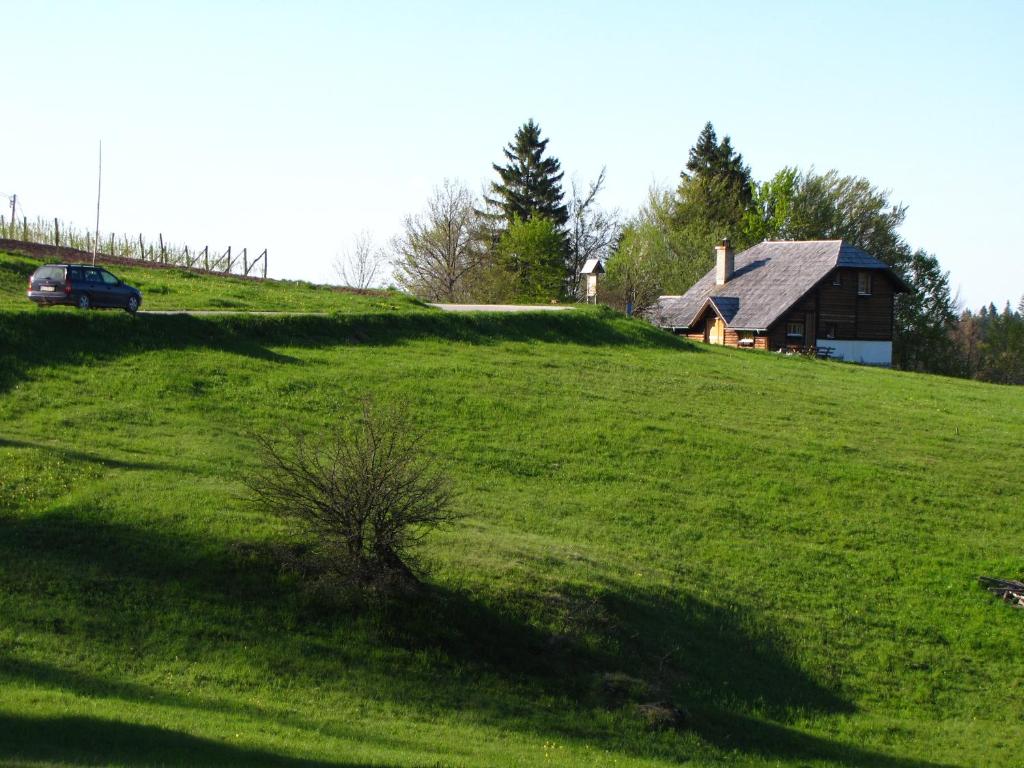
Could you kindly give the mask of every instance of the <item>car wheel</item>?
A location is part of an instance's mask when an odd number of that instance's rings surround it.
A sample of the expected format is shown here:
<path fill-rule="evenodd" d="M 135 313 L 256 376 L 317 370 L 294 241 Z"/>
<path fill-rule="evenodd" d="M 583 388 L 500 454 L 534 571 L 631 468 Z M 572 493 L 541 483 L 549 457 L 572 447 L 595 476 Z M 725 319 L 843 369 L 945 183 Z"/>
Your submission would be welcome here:
<path fill-rule="evenodd" d="M 79 296 L 77 300 L 76 305 L 79 309 L 86 310 L 90 308 L 91 304 L 90 299 L 88 295 L 83 293 Z"/>
<path fill-rule="evenodd" d="M 137 311 L 139 307 L 139 298 L 133 295 L 128 298 L 125 309 L 129 313 L 134 315 Z"/>

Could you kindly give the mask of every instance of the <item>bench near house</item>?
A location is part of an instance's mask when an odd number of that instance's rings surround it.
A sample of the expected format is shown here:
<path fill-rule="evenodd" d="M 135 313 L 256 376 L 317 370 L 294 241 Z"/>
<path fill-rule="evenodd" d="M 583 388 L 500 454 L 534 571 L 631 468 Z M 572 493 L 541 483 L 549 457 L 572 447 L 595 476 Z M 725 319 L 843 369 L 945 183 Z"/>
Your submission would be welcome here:
<path fill-rule="evenodd" d="M 892 362 L 894 294 L 912 290 L 889 266 L 860 249 L 840 241 L 765 241 L 735 255 L 726 239 L 716 249 L 716 266 L 681 296 L 661 296 L 649 316 L 658 325 L 689 338 L 715 344 L 773 350 L 830 348 L 832 357 L 854 362 L 887 366 Z"/>

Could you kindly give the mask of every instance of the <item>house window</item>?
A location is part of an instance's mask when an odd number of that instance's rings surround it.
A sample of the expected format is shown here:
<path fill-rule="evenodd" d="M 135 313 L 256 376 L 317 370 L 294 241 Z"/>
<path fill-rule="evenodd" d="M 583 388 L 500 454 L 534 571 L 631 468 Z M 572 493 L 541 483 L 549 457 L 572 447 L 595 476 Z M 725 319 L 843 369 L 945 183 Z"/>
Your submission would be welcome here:
<path fill-rule="evenodd" d="M 802 339 L 804 335 L 804 323 L 800 321 L 792 321 L 787 323 L 786 330 L 786 334 L 787 338 L 791 338 Z"/>
<path fill-rule="evenodd" d="M 825 339 L 836 339 L 838 332 L 838 323 L 830 322 L 825 324 Z"/>
<path fill-rule="evenodd" d="M 872 291 L 871 273 L 862 271 L 858 273 L 858 294 L 865 296 L 871 295 Z"/>
<path fill-rule="evenodd" d="M 842 281 L 841 272 L 837 270 L 833 275 L 832 285 L 836 287 L 842 287 Z"/>

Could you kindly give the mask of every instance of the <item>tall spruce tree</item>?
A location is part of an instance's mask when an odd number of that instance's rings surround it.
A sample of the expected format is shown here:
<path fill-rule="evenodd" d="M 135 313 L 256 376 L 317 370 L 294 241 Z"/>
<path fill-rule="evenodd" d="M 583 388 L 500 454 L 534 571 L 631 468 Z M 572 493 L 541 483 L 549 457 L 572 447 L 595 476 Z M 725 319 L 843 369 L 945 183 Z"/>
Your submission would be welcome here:
<path fill-rule="evenodd" d="M 561 231 L 568 220 L 568 210 L 563 201 L 562 179 L 564 175 L 557 158 L 544 156 L 548 140 L 542 139 L 540 127 L 532 118 L 518 129 L 513 140 L 502 150 L 508 162 L 504 165 L 492 164 L 501 181 L 491 182 L 491 195 L 484 198 L 493 210 L 488 214 L 492 220 L 503 219 L 506 226 L 516 220 L 527 221 L 535 217 L 547 218 Z"/>
<path fill-rule="evenodd" d="M 745 206 L 751 203 L 753 196 L 753 182 L 749 166 L 744 165 L 742 155 L 736 152 L 732 146 L 730 137 L 726 136 L 719 142 L 713 124 L 709 121 L 705 125 L 696 142 L 689 152 L 686 170 L 681 172 L 681 177 L 685 183 L 695 177 L 706 182 L 712 182 L 733 197 L 737 198 Z"/>

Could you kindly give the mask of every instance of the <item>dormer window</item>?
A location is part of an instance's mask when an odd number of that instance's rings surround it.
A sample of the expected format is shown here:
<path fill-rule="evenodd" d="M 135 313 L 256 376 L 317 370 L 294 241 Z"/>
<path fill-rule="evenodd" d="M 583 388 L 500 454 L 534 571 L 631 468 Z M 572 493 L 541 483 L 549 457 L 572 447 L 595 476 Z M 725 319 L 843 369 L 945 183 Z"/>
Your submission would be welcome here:
<path fill-rule="evenodd" d="M 870 296 L 872 293 L 872 287 L 871 272 L 862 271 L 858 273 L 858 294 L 862 296 Z"/>
<path fill-rule="evenodd" d="M 832 284 L 835 287 L 841 287 L 842 283 L 841 272 L 838 270 L 836 270 L 833 275 Z"/>

